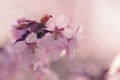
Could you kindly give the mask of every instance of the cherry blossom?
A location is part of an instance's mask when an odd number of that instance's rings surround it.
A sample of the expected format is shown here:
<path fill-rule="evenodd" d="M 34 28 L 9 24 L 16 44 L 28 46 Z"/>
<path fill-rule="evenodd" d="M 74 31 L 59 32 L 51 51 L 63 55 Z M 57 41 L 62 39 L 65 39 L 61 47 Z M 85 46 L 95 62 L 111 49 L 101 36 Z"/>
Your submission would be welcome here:
<path fill-rule="evenodd" d="M 48 21 L 47 26 L 47 30 L 53 31 L 50 33 L 53 34 L 53 39 L 57 41 L 56 42 L 60 43 L 61 45 L 62 43 L 62 47 L 60 47 L 64 50 L 65 49 L 66 50 L 66 54 L 69 55 L 71 52 L 72 54 L 72 49 L 76 48 L 77 46 L 78 48 L 78 42 L 75 36 L 76 36 L 77 32 L 79 31 L 79 27 L 72 27 L 70 24 L 70 20 L 64 17 L 64 15 L 61 15 L 60 18 L 59 16 L 55 22 L 50 21 L 52 22 Z M 61 41 L 64 40 L 64 43 Z"/>
<path fill-rule="evenodd" d="M 75 49 L 78 48 L 79 45 L 78 40 L 76 35 L 79 31 L 80 27 L 74 27 L 69 24 L 72 24 L 69 19 L 65 18 L 63 15 L 59 17 L 58 18 L 55 22 L 53 21 L 52 20 L 51 15 L 44 15 L 40 20 L 40 22 L 38 22 L 34 20 L 25 19 L 25 18 L 20 19 L 17 21 L 18 25 L 14 26 L 13 31 L 13 35 L 15 35 L 16 40 L 15 44 L 11 46 L 11 51 L 18 57 L 16 61 L 18 61 L 19 65 L 22 64 L 21 68 L 22 67 L 25 68 L 29 67 L 31 69 L 32 67 L 32 71 L 35 72 L 40 72 L 41 76 L 43 74 L 47 76 L 49 79 L 47 80 L 59 80 L 59 79 L 56 73 L 51 70 L 50 71 L 49 64 L 54 61 L 58 61 L 61 57 L 65 56 L 68 58 L 73 59 L 75 54 Z"/>

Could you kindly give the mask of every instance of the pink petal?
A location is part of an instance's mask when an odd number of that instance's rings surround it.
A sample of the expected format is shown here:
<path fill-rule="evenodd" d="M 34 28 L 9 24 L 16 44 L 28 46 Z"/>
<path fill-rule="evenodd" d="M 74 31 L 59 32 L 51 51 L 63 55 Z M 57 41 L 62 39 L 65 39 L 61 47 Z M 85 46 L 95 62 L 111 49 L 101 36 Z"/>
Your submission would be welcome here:
<path fill-rule="evenodd" d="M 11 31 L 12 31 L 13 35 L 13 36 L 15 39 L 19 39 L 25 32 L 24 30 L 16 30 L 16 25 L 13 25 L 13 27 Z"/>
<path fill-rule="evenodd" d="M 60 28 L 64 28 L 68 26 L 69 22 L 69 19 L 67 19 L 63 16 L 65 15 L 61 15 L 61 16 L 57 18 L 56 22 L 56 26 Z"/>
<path fill-rule="evenodd" d="M 35 33 L 30 33 L 32 34 L 28 35 L 27 39 L 26 37 L 26 42 L 29 43 L 37 42 L 37 37 Z"/>

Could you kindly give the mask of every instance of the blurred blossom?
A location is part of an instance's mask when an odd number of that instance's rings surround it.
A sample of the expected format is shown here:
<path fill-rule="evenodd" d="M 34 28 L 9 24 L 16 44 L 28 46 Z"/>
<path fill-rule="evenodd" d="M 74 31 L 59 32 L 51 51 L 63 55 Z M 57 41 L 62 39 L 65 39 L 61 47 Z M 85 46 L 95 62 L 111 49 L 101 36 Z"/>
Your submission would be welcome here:
<path fill-rule="evenodd" d="M 120 78 L 120 54 L 118 53 L 114 59 L 110 67 L 109 71 L 107 75 L 107 80 L 119 80 Z"/>
<path fill-rule="evenodd" d="M 69 77 L 69 80 L 91 80 L 91 79 L 83 75 L 77 75 Z"/>
<path fill-rule="evenodd" d="M 31 64 L 30 65 L 30 60 L 29 58 L 29 63 L 27 60 L 25 55 L 20 55 L 13 51 L 13 49 L 11 49 L 11 45 L 6 45 L 8 46 L 4 47 L 2 51 L 0 51 L 0 75 L 1 73 L 0 78 L 0 80 L 59 80 L 58 75 L 49 68 L 47 67 L 41 67 L 43 68 L 36 70 L 38 71 L 33 71 L 33 68 Z"/>
<path fill-rule="evenodd" d="M 55 62 L 50 65 L 54 68 L 51 68 L 58 73 L 59 76 L 60 74 L 60 80 L 107 80 L 105 79 L 106 77 L 107 69 L 104 69 L 94 63 L 89 63 L 80 61 L 76 59 L 72 60 L 67 59 L 63 58 L 58 62 Z"/>

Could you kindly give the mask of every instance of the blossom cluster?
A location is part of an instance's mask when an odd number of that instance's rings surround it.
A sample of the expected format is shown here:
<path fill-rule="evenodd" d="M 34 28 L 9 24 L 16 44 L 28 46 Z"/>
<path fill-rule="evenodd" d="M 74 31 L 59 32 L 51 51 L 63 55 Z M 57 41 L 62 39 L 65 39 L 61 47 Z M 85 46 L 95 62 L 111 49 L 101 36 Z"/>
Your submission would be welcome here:
<path fill-rule="evenodd" d="M 68 58 L 73 59 L 74 57 L 75 49 L 78 48 L 79 44 L 76 35 L 78 32 L 80 27 L 79 26 L 75 26 L 77 27 L 71 25 L 71 22 L 69 18 L 65 18 L 63 14 L 54 21 L 54 20 L 52 17 L 54 16 L 45 14 L 40 20 L 39 22 L 37 21 L 24 18 L 18 19 L 16 25 L 13 25 L 12 31 L 13 35 L 14 36 L 16 41 L 14 43 L 12 47 L 12 53 L 14 53 L 18 55 L 19 57 L 18 56 L 19 61 L 23 61 L 21 62 L 26 64 L 24 65 L 31 66 L 32 66 L 33 70 L 33 71 L 42 70 L 44 71 L 42 72 L 46 72 L 47 69 L 44 70 L 44 68 L 48 67 L 50 62 L 59 60 L 61 56 L 62 57 L 65 56 Z"/>

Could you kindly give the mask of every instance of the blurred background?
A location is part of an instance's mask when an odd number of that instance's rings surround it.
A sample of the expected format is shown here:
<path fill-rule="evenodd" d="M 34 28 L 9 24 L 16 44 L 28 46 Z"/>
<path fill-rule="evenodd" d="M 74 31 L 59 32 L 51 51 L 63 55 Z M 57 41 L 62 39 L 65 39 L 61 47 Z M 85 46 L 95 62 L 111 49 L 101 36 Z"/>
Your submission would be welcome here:
<path fill-rule="evenodd" d="M 86 67 L 90 66 L 90 68 L 95 69 L 99 72 L 99 70 L 108 68 L 116 55 L 119 53 L 120 49 L 120 4 L 120 0 L 0 0 L 0 46 L 3 46 L 9 42 L 13 39 L 13 37 L 11 33 L 11 26 L 14 24 L 16 24 L 16 20 L 19 18 L 24 17 L 37 20 L 44 14 L 52 14 L 55 18 L 60 15 L 62 14 L 68 17 L 72 16 L 73 23 L 80 26 L 84 28 L 83 35 L 84 36 L 83 40 L 80 41 L 80 45 L 78 49 L 76 51 L 76 59 L 75 61 L 71 61 L 73 65 L 74 64 L 75 64 L 74 69 L 81 68 L 81 66 L 82 64 L 82 67 Z M 70 62 L 66 60 L 62 59 L 61 61 L 57 63 L 53 63 L 53 65 L 58 64 L 61 64 L 65 62 L 65 64 L 69 63 L 67 64 L 69 65 L 60 65 L 63 66 L 67 66 L 67 70 L 70 65 Z M 62 77 L 64 74 L 58 70 L 59 66 L 55 67 L 53 66 L 53 69 L 58 72 Z M 64 67 L 63 73 L 65 70 L 66 70 Z M 78 35 L 80 38 L 79 34 Z M 92 63 L 92 67 L 91 65 Z"/>

